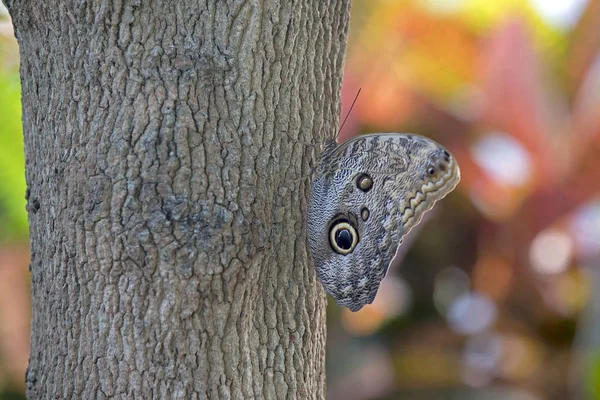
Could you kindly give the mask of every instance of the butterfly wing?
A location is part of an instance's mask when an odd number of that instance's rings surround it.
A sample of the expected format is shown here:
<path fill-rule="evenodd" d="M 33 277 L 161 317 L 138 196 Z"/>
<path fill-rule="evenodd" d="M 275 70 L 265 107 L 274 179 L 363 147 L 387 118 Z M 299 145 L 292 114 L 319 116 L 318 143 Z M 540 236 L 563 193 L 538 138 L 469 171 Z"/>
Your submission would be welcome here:
<path fill-rule="evenodd" d="M 355 311 L 372 302 L 407 229 L 416 224 L 424 212 L 430 208 L 436 200 L 444 195 L 457 184 L 458 168 L 447 166 L 446 183 L 435 190 L 434 195 L 427 196 L 420 194 L 425 186 L 435 184 L 436 180 L 427 174 L 428 166 L 435 164 L 440 154 L 450 154 L 434 142 L 416 135 L 392 134 L 364 135 L 351 140 L 326 153 L 321 159 L 313 180 L 308 216 L 308 232 L 309 242 L 317 274 L 325 289 L 340 305 Z"/>

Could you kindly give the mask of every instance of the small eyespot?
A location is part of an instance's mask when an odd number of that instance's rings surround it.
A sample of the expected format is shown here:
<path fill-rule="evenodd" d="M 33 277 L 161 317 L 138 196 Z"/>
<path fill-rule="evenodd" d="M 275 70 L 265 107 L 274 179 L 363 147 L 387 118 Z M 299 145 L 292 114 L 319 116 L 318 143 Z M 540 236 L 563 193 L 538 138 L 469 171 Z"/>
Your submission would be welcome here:
<path fill-rule="evenodd" d="M 450 155 L 448 151 L 444 150 L 443 149 L 443 153 L 445 157 L 450 158 Z"/>
<path fill-rule="evenodd" d="M 334 251 L 342 255 L 346 255 L 352 252 L 358 243 L 358 235 L 354 227 L 346 220 L 339 220 L 331 228 L 329 236 L 330 245 Z"/>
<path fill-rule="evenodd" d="M 370 212 L 368 208 L 367 207 L 363 207 L 361 210 L 361 218 L 364 222 L 365 221 L 369 218 Z"/>
<path fill-rule="evenodd" d="M 364 192 L 368 192 L 373 186 L 373 181 L 371 177 L 369 175 L 365 174 L 361 174 L 357 177 L 356 182 L 356 184 L 359 189 Z"/>
<path fill-rule="evenodd" d="M 427 173 L 431 176 L 433 176 L 434 175 L 436 171 L 435 172 L 435 168 L 431 167 L 429 167 L 427 171 Z"/>

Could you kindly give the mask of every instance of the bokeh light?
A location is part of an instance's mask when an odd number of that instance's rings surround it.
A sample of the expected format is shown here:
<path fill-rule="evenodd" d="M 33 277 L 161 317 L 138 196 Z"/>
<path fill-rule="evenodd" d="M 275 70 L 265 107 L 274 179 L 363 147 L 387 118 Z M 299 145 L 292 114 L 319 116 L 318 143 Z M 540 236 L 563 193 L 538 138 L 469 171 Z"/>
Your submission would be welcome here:
<path fill-rule="evenodd" d="M 573 239 L 576 245 L 577 256 L 583 260 L 592 260 L 597 259 L 600 255 L 600 199 L 595 199 L 577 210 L 570 223 L 570 235 Z"/>
<path fill-rule="evenodd" d="M 473 159 L 491 178 L 501 185 L 521 187 L 526 185 L 531 178 L 532 173 L 531 168 L 531 159 L 527 151 L 510 135 L 503 133 L 490 133 L 480 138 L 473 146 Z"/>
<path fill-rule="evenodd" d="M 474 293 L 465 293 L 460 296 L 454 301 L 449 309 L 446 317 L 451 328 L 456 332 L 463 335 L 480 333 L 489 328 L 494 321 L 497 313 L 495 303 L 487 296 L 480 293 L 472 292 Z"/>
<path fill-rule="evenodd" d="M 564 272 L 567 268 L 571 260 L 572 252 L 572 242 L 570 236 L 558 229 L 549 229 L 541 232 L 536 236 L 531 245 L 529 254 L 531 264 L 535 271 L 539 273 L 548 274 Z"/>
<path fill-rule="evenodd" d="M 532 0 L 532 4 L 542 17 L 549 23 L 561 28 L 570 28 L 577 22 L 589 0 Z"/>

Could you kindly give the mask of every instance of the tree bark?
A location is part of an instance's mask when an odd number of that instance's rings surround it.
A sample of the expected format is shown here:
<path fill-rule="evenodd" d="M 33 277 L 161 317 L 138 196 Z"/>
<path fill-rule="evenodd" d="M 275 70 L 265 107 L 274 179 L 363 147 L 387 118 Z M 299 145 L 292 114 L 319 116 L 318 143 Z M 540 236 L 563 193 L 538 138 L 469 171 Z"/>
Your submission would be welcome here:
<path fill-rule="evenodd" d="M 350 0 L 176 1 L 108 0 L 9 0 L 8 4 L 20 46 L 33 306 L 31 358 L 26 377 L 28 398 L 37 398 L 324 399 L 325 296 L 308 259 L 304 213 L 308 196 L 310 165 L 315 150 L 306 144 L 335 137 Z"/>

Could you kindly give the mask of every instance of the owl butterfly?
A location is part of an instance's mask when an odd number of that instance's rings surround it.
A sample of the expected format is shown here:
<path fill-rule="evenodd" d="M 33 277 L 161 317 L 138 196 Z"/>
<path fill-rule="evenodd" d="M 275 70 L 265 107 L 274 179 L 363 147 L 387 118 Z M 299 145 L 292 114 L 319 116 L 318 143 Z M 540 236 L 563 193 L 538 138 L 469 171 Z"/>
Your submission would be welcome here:
<path fill-rule="evenodd" d="M 308 239 L 317 275 L 327 292 L 334 298 L 338 305 L 347 307 L 352 311 L 359 311 L 364 305 L 372 303 L 403 238 L 421 219 L 424 213 L 433 207 L 434 203 L 451 192 L 460 180 L 460 172 L 457 162 L 447 150 L 432 140 L 413 134 L 386 133 L 363 135 L 337 145 L 333 143 L 326 146 L 314 171 L 308 211 Z"/>

